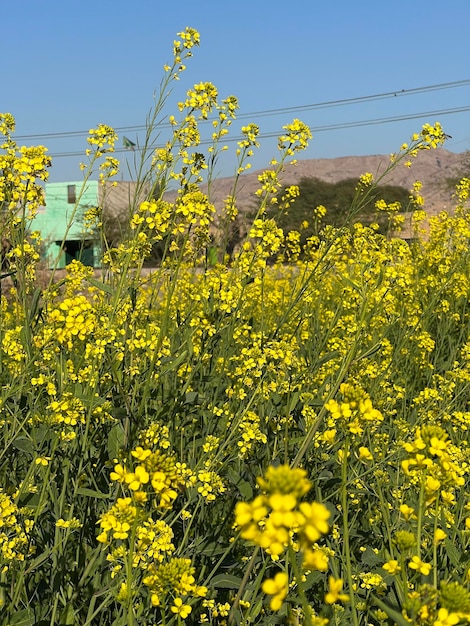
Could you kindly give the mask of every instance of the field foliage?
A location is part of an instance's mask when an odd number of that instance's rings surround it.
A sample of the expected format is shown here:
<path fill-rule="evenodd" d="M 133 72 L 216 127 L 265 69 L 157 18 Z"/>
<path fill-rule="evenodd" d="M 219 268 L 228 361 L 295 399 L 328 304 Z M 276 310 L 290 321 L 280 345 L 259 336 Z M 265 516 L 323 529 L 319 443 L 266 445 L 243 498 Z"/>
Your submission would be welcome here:
<path fill-rule="evenodd" d="M 44 147 L 24 148 L 15 144 L 13 116 L 1 114 L 2 283 L 0 338 L 0 625 L 102 625 L 207 624 L 405 625 L 448 626 L 470 621 L 469 389 L 470 385 L 470 216 L 467 205 L 470 181 L 463 178 L 456 190 L 455 211 L 430 218 L 427 230 L 419 182 L 411 191 L 413 243 L 380 234 L 374 225 L 348 224 L 320 229 L 302 242 L 300 232 L 281 230 L 271 213 L 275 202 L 281 215 L 298 195 L 297 187 L 282 188 L 280 176 L 311 138 L 309 129 L 297 119 L 281 130 L 278 154 L 259 179 L 259 211 L 240 250 L 230 257 L 224 251 L 236 212 L 237 185 L 259 141 L 255 123 L 244 127 L 237 147 L 233 191 L 217 214 L 210 196 L 210 180 L 238 105 L 234 96 L 220 100 L 214 86 L 204 82 L 190 88 L 170 122 L 173 130 L 167 145 L 157 144 L 156 134 L 168 91 L 200 40 L 196 31 L 187 28 L 174 43 L 174 61 L 167 66 L 137 165 L 138 196 L 145 189 L 149 198 L 130 207 L 128 237 L 111 249 L 101 227 L 101 206 L 82 215 L 84 227 L 102 237 L 103 265 L 99 276 L 75 260 L 60 279 L 54 271 L 46 282 L 38 280 L 40 237 L 34 230 L 34 213 L 43 200 L 42 186 L 50 160 Z M 113 156 L 114 130 L 101 125 L 89 133 L 82 191 L 96 171 L 104 183 L 113 179 L 120 166 Z M 389 168 L 409 167 L 420 150 L 434 149 L 445 141 L 441 126 L 427 124 L 392 156 Z M 353 218 L 374 195 L 379 181 L 365 172 L 344 215 Z M 403 218 L 396 207 L 377 200 L 376 207 L 396 232 Z M 140 270 L 156 245 L 161 252 L 161 264 L 150 276 Z M 213 123 L 212 144 L 202 152 L 199 124 L 208 119 Z M 173 184 L 179 191 L 171 203 L 164 192 Z M 202 178 L 209 182 L 208 193 L 201 192 Z"/>

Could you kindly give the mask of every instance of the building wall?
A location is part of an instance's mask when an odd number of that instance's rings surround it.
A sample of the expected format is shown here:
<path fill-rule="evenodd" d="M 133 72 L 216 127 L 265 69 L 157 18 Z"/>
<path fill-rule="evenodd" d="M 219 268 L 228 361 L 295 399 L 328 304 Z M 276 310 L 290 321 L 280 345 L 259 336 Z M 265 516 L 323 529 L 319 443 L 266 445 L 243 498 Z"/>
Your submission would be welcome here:
<path fill-rule="evenodd" d="M 85 265 L 100 266 L 101 252 L 98 237 L 93 238 L 83 227 L 83 214 L 87 209 L 100 206 L 109 219 L 119 222 L 129 220 L 129 207 L 133 205 L 137 193 L 139 202 L 145 198 L 145 191 L 134 183 L 122 181 L 114 185 L 108 182 L 104 186 L 97 181 L 88 181 L 78 203 L 82 180 L 58 183 L 45 183 L 45 207 L 39 211 L 32 224 L 30 229 L 40 231 L 43 243 L 43 257 L 49 267 L 63 268 L 75 258 L 81 260 Z"/>
<path fill-rule="evenodd" d="M 43 211 L 38 212 L 31 226 L 32 230 L 40 231 L 43 244 L 43 255 L 48 267 L 54 267 L 63 268 L 75 258 L 80 258 L 86 265 L 96 265 L 99 260 L 100 254 L 96 240 L 91 242 L 90 235 L 84 232 L 82 220 L 83 213 L 89 208 L 97 206 L 99 202 L 98 181 L 88 181 L 78 204 L 76 204 L 83 182 L 73 181 L 60 183 L 46 183 L 45 190 L 45 197 L 46 203 Z"/>

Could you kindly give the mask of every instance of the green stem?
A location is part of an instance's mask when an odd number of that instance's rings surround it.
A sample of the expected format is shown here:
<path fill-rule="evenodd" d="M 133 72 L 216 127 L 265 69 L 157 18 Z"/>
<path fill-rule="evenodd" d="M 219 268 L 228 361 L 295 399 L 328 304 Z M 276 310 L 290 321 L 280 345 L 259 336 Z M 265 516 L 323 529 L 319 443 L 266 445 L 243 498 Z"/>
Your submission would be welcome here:
<path fill-rule="evenodd" d="M 240 600 L 241 599 L 248 581 L 256 562 L 258 554 L 260 550 L 260 546 L 255 546 L 253 553 L 245 573 L 234 601 L 228 618 L 228 626 L 232 626 L 234 623 L 235 613 L 238 607 Z"/>
<path fill-rule="evenodd" d="M 349 437 L 347 437 L 345 443 L 341 468 L 342 487 L 341 492 L 343 523 L 343 533 L 344 551 L 346 570 L 346 576 L 348 583 L 351 605 L 352 618 L 354 626 L 359 626 L 352 575 L 352 568 L 350 546 L 348 511 L 348 497 L 347 486 L 348 482 L 347 477 L 349 449 Z"/>
<path fill-rule="evenodd" d="M 419 559 L 421 557 L 421 540 L 422 530 L 423 516 L 424 510 L 423 512 L 424 497 L 425 483 L 426 475 L 423 475 L 421 482 L 419 498 L 418 512 L 417 529 L 417 535 L 416 539 L 417 543 L 416 553 Z"/>
<path fill-rule="evenodd" d="M 293 570 L 297 586 L 298 591 L 301 601 L 304 617 L 304 622 L 303 622 L 305 626 L 313 626 L 310 605 L 307 598 L 303 587 L 302 580 L 302 576 L 297 563 L 296 553 L 294 551 L 291 543 L 289 543 L 288 551 L 289 561 Z"/>

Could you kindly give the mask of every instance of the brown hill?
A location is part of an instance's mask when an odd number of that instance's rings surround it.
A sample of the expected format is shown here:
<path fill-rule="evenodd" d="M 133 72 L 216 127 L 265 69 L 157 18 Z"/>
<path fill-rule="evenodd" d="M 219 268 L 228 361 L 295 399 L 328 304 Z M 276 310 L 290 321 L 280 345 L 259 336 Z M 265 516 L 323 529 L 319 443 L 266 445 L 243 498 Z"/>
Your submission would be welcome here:
<path fill-rule="evenodd" d="M 435 214 L 441 210 L 452 206 L 452 193 L 446 189 L 446 179 L 453 176 L 463 165 L 463 155 L 440 148 L 436 150 L 429 150 L 420 152 L 410 168 L 401 163 L 380 182 L 402 186 L 411 191 L 414 182 L 418 180 L 423 183 L 422 192 L 425 199 L 425 207 L 429 214 Z M 362 173 L 371 172 L 376 179 L 385 172 L 390 163 L 390 155 L 375 155 L 371 156 L 351 156 L 328 159 L 319 159 L 299 160 L 296 165 L 288 165 L 281 177 L 283 184 L 296 184 L 304 177 L 314 177 L 333 183 L 350 178 L 358 178 Z M 237 194 L 237 206 L 242 213 L 253 208 L 256 203 L 255 191 L 259 188 L 258 176 L 262 170 L 258 170 L 241 176 Z M 214 181 L 211 190 L 211 200 L 218 209 L 223 205 L 223 200 L 232 190 L 233 178 L 222 178 Z"/>

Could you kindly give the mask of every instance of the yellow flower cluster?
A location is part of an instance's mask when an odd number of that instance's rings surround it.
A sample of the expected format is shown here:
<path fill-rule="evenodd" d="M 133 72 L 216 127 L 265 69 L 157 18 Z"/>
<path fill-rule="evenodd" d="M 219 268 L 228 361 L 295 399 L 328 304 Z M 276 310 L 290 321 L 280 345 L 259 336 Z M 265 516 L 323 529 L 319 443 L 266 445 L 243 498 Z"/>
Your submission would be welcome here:
<path fill-rule="evenodd" d="M 97 538 L 98 542 L 106 543 L 108 540 L 108 533 L 111 533 L 113 538 L 118 540 L 127 539 L 131 530 L 136 522 L 138 510 L 129 496 L 125 498 L 118 498 L 115 505 L 106 513 L 101 517 L 99 522 L 102 532 Z"/>
<path fill-rule="evenodd" d="M 64 392 L 60 398 L 52 400 L 46 407 L 48 412 L 45 422 L 51 424 L 65 424 L 73 427 L 79 424 L 85 424 L 85 408 L 79 398 L 75 397 L 69 392 Z M 41 421 L 41 416 L 37 418 Z"/>
<path fill-rule="evenodd" d="M 196 584 L 194 575 L 195 569 L 192 565 L 190 559 L 178 558 L 173 558 L 167 563 L 159 565 L 150 565 L 143 580 L 144 585 L 148 587 L 151 595 L 151 601 L 152 605 L 157 607 L 168 601 L 168 596 L 173 597 L 174 601 L 175 612 L 183 619 L 188 616 L 191 611 L 191 606 L 183 603 L 190 598 L 204 598 L 209 590 L 205 587 Z"/>
<path fill-rule="evenodd" d="M 44 188 L 37 181 L 46 181 L 48 177 L 48 169 L 51 165 L 51 157 L 47 156 L 47 150 L 44 146 L 18 147 L 15 141 L 10 138 L 15 128 L 15 119 L 10 113 L 0 113 L 0 132 L 6 138 L 2 145 L 4 151 L 0 156 L 0 170 L 3 174 L 0 178 L 0 204 L 10 211 L 9 217 L 10 223 L 4 221 L 2 236 L 8 238 L 10 226 L 17 226 L 20 219 L 19 215 L 23 214 L 28 219 L 32 219 L 38 207 L 44 204 Z"/>
<path fill-rule="evenodd" d="M 89 130 L 89 135 L 86 141 L 92 146 L 96 146 L 99 151 L 103 152 L 106 150 L 112 150 L 118 138 L 113 128 L 109 126 L 104 124 L 100 124 L 95 128 Z"/>
<path fill-rule="evenodd" d="M 185 107 L 191 110 L 200 110 L 200 119 L 207 119 L 213 108 L 217 102 L 217 95 L 218 95 L 216 87 L 211 82 L 201 83 L 194 85 L 193 89 L 188 91 L 186 100 L 178 105 L 181 112 Z"/>
<path fill-rule="evenodd" d="M 338 424 L 344 426 L 351 433 L 360 436 L 363 434 L 366 423 L 371 431 L 384 419 L 381 412 L 373 407 L 372 402 L 368 394 L 358 387 L 347 383 L 342 383 L 339 390 L 342 397 L 340 402 L 334 399 L 329 400 L 325 405 L 326 410 L 330 413 L 333 424 Z"/>
<path fill-rule="evenodd" d="M 87 298 L 83 295 L 78 295 L 71 298 L 66 298 L 60 303 L 58 307 L 51 310 L 48 317 L 48 320 L 54 330 L 54 334 L 56 339 L 59 344 L 67 346 L 68 350 L 72 348 L 75 340 L 85 341 L 94 332 L 96 325 L 96 314 L 93 306 Z"/>
<path fill-rule="evenodd" d="M 307 477 L 306 471 L 302 469 L 293 469 L 286 465 L 276 467 L 270 466 L 263 477 L 259 477 L 257 481 L 263 493 L 250 503 L 238 502 L 235 509 L 235 522 L 243 538 L 253 542 L 261 547 L 275 559 L 284 553 L 296 536 L 304 553 L 304 566 L 311 565 L 315 561 L 321 565 L 320 569 L 325 569 L 323 559 L 315 559 L 313 545 L 329 530 L 328 521 L 330 514 L 325 505 L 315 502 L 300 502 L 301 498 L 310 490 L 311 484 Z"/>
<path fill-rule="evenodd" d="M 133 471 L 129 471 L 126 467 L 119 463 L 115 465 L 114 470 L 110 475 L 111 480 L 118 482 L 127 487 L 133 493 L 133 497 L 138 501 L 145 502 L 148 496 L 146 492 L 147 486 L 152 487 L 152 495 L 157 496 L 157 506 L 164 509 L 171 508 L 173 502 L 176 498 L 180 489 L 188 483 L 188 479 L 191 473 L 185 465 L 177 463 L 175 458 L 158 450 L 152 451 L 139 446 L 132 451 L 132 456 L 136 458 L 139 464 L 135 466 Z"/>
<path fill-rule="evenodd" d="M 466 468 L 458 464 L 454 458 L 455 453 L 448 439 L 448 435 L 442 427 L 437 426 L 426 426 L 416 429 L 414 441 L 404 444 L 404 448 L 410 456 L 402 461 L 402 468 L 408 476 L 419 481 L 424 480 L 426 500 L 431 503 L 438 495 L 445 500 L 453 501 L 453 492 L 455 488 L 462 487 L 465 483 Z"/>
<path fill-rule="evenodd" d="M 237 143 L 240 148 L 247 148 L 251 146 L 259 147 L 259 142 L 258 144 L 257 138 L 259 134 L 259 126 L 253 123 L 242 127 L 241 131 L 245 138 Z"/>
<path fill-rule="evenodd" d="M 145 224 L 149 230 L 154 231 L 153 235 L 155 239 L 161 239 L 168 230 L 173 209 L 171 204 L 162 200 L 156 201 L 146 201 L 140 204 L 138 212 L 134 214 L 131 220 L 131 228 L 135 230 L 141 224 Z"/>
<path fill-rule="evenodd" d="M 37 233 L 21 239 L 40 200 L 50 161 L 43 148 L 19 148 L 11 139 L 14 117 L 0 114 L 0 131 L 6 136 L 0 161 L 0 195 L 9 247 L 3 256 L 15 288 L 2 290 L 0 425 L 4 432 L 0 497 L 0 558 L 5 567 L 0 596 L 8 596 L 5 623 L 30 616 L 22 609 L 44 595 L 38 615 L 42 621 L 96 619 L 104 624 L 126 618 L 137 623 L 269 623 L 261 599 L 250 593 L 261 588 L 272 611 L 290 608 L 276 618 L 324 626 L 332 614 L 338 622 L 383 624 L 393 619 L 373 604 L 383 595 L 402 618 L 420 626 L 441 626 L 469 621 L 468 562 L 469 502 L 464 488 L 468 473 L 470 413 L 467 401 L 470 380 L 469 299 L 469 178 L 458 185 L 458 210 L 426 218 L 419 182 L 412 189 L 410 226 L 416 244 L 380 235 L 376 227 L 321 228 L 326 206 L 311 207 L 312 236 L 306 240 L 307 223 L 285 234 L 267 207 L 286 212 L 299 194 L 297 185 L 282 187 L 282 167 L 311 140 L 310 129 L 298 119 L 284 127 L 278 145 L 281 154 L 258 177 L 258 213 L 245 233 L 237 233 L 237 185 L 259 140 L 259 126 L 246 124 L 236 150 L 235 181 L 217 213 L 212 202 L 214 165 L 239 103 L 233 96 L 219 102 L 216 86 L 203 82 L 188 89 L 162 146 L 150 145 L 142 196 L 133 200 L 128 238 L 107 249 L 103 233 L 105 271 L 99 277 L 76 261 L 45 287 L 32 284 L 40 243 Z M 102 181 L 117 174 L 119 163 L 112 155 L 117 138 L 113 128 L 103 125 L 89 131 L 88 148 L 90 163 L 105 155 L 97 171 Z M 185 29 L 174 43 L 175 58 L 162 83 L 164 95 L 199 41 L 197 30 Z M 424 127 L 395 157 L 402 162 L 444 141 L 439 124 Z M 374 191 L 377 181 L 365 172 L 355 192 L 358 203 Z M 84 228 L 102 229 L 101 206 L 85 213 Z M 398 224 L 399 204 L 377 201 L 376 206 Z M 21 576 L 14 580 L 14 562 L 29 558 L 37 545 L 40 558 L 21 567 Z M 208 119 L 210 146 L 205 149 L 199 122 Z M 316 501 L 309 501 L 310 475 L 316 476 Z M 150 275 L 141 271 L 151 254 L 155 264 Z M 164 97 L 156 102 L 155 119 L 160 119 Z M 97 606 L 95 583 L 106 594 Z M 350 608 L 329 606 L 350 600 Z M 104 554 L 108 568 L 98 565 Z"/>
<path fill-rule="evenodd" d="M 308 141 L 312 139 L 312 134 L 308 126 L 299 120 L 295 118 L 292 123 L 283 126 L 283 130 L 286 131 L 285 135 L 280 136 L 278 144 L 280 150 L 286 149 L 287 155 L 293 155 L 297 152 L 304 150 L 308 145 Z"/>
<path fill-rule="evenodd" d="M 33 546 L 30 545 L 30 539 L 29 534 L 33 526 L 33 520 L 28 519 L 23 517 L 17 506 L 7 494 L 0 488 L 0 565 L 8 567 L 12 565 L 15 561 L 22 561 L 34 552 Z"/>

